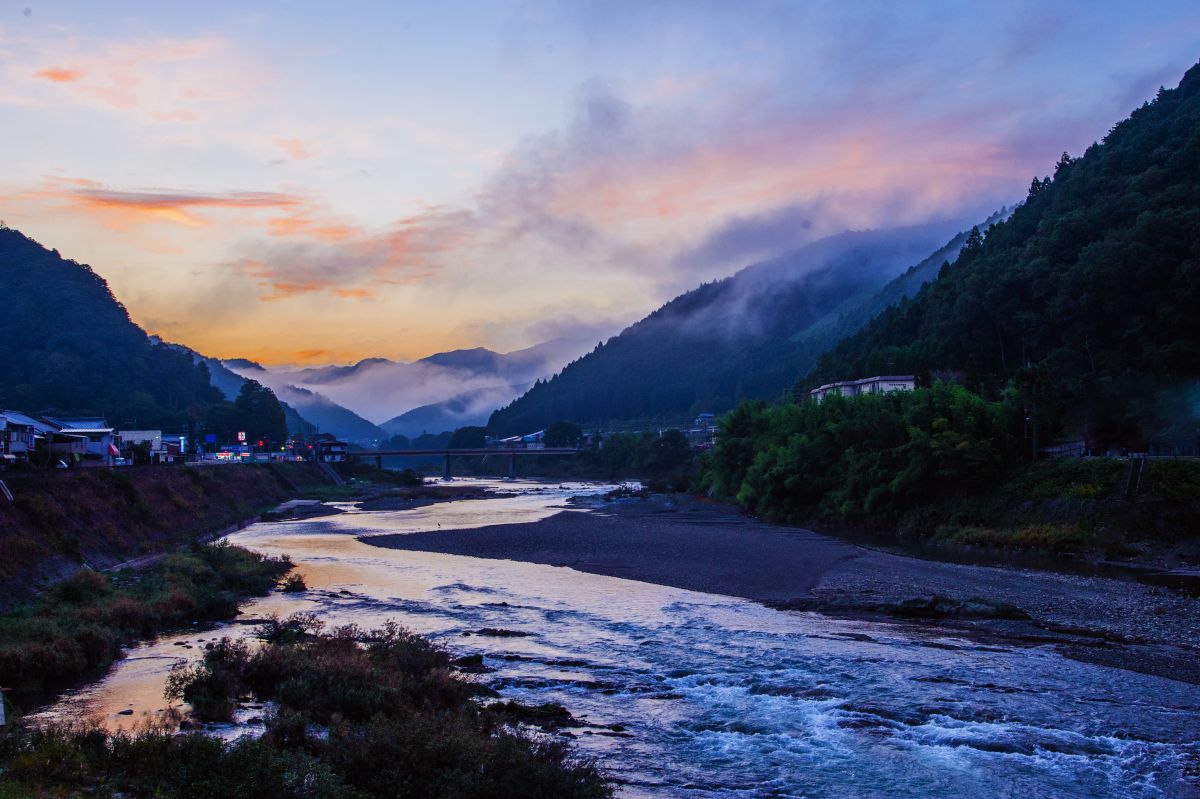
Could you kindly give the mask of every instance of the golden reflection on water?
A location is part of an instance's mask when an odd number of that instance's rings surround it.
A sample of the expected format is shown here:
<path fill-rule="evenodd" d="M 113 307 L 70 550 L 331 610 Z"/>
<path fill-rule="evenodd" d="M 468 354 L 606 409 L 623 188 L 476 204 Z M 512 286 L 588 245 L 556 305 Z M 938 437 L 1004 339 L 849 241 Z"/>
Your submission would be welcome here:
<path fill-rule="evenodd" d="M 499 498 L 455 501 L 396 511 L 359 511 L 351 504 L 340 504 L 344 514 L 309 520 L 253 524 L 229 537 L 230 542 L 270 555 L 289 555 L 309 588 L 309 594 L 273 594 L 244 603 L 239 619 L 250 620 L 305 611 L 317 612 L 331 625 L 351 623 L 372 627 L 398 615 L 394 607 L 361 607 L 339 610 L 320 600 L 322 595 L 346 591 L 358 597 L 385 601 L 423 598 L 431 590 L 465 578 L 474 585 L 489 585 L 553 587 L 556 595 L 594 596 L 611 591 L 614 580 L 555 567 L 387 549 L 363 543 L 358 536 L 474 528 L 496 524 L 533 522 L 564 510 L 564 499 L 575 493 L 601 493 L 611 487 L 574 484 L 568 489 L 547 488 L 533 484 L 502 484 L 501 489 L 513 487 L 535 493 Z M 54 705 L 28 719 L 34 723 L 98 723 L 112 731 L 130 731 L 170 721 L 172 714 L 187 705 L 167 702 L 162 692 L 172 667 L 200 659 L 205 644 L 225 636 L 251 635 L 254 625 L 233 623 L 202 631 L 172 635 L 131 647 L 102 679 L 63 695 Z M 445 620 L 405 618 L 403 622 L 417 632 L 430 633 L 445 627 Z M 655 594 L 657 587 L 637 584 Z"/>

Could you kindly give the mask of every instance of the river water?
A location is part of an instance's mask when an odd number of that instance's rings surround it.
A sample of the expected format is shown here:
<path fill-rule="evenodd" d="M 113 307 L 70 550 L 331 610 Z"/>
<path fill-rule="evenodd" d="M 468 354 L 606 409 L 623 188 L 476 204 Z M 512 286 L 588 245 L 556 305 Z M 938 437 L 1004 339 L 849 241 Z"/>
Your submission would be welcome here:
<path fill-rule="evenodd" d="M 410 510 L 347 513 L 313 520 L 255 524 L 231 537 L 232 542 L 267 553 L 291 555 L 311 589 L 304 595 L 276 595 L 246 604 L 243 617 L 311 611 L 330 624 L 376 625 L 390 618 L 442 642 L 457 654 L 482 653 L 492 672 L 474 678 L 525 703 L 559 702 L 594 726 L 572 730 L 579 753 L 595 758 L 630 797 L 1200 797 L 1200 686 L 1076 662 L 1045 648 L 985 646 L 930 627 L 832 619 L 815 614 L 774 611 L 752 602 L 533 564 L 384 549 L 356 540 L 363 536 L 534 521 L 560 511 L 571 495 L 603 493 L 607 486 L 504 484 L 516 496 L 444 503 Z M 173 663 L 198 656 L 205 639 L 246 634 L 253 628 L 235 623 L 222 629 L 166 638 L 130 650 L 102 680 L 63 698 L 43 718 L 97 715 L 114 728 L 140 725 L 162 713 L 162 682 Z M 473 632 L 486 627 L 528 632 L 526 637 L 485 637 Z M 213 731 L 228 737 L 256 729 L 253 723 Z"/>

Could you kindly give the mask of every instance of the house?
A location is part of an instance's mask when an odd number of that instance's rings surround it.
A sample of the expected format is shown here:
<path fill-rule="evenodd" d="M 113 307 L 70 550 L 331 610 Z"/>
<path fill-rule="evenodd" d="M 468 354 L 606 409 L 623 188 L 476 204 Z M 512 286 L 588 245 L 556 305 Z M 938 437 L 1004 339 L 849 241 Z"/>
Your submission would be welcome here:
<path fill-rule="evenodd" d="M 703 429 L 708 429 L 716 426 L 716 418 L 715 414 L 706 412 L 698 415 L 695 419 L 693 425 L 694 428 Z"/>
<path fill-rule="evenodd" d="M 347 442 L 334 439 L 324 439 L 315 442 L 315 453 L 317 462 L 328 463 L 342 462 L 346 461 L 347 457 L 348 446 Z"/>
<path fill-rule="evenodd" d="M 318 433 L 310 439 L 314 459 L 318 462 L 329 463 L 347 461 L 348 442 L 339 440 L 330 433 Z"/>
<path fill-rule="evenodd" d="M 830 395 L 853 396 L 888 393 L 896 391 L 908 391 L 916 389 L 916 379 L 914 375 L 895 375 L 891 376 L 876 376 L 855 380 L 841 381 L 823 385 L 809 392 L 810 398 L 818 402 Z"/>
<path fill-rule="evenodd" d="M 102 417 L 67 419 L 43 417 L 41 421 L 51 426 L 58 437 L 82 438 L 84 442 L 82 457 L 77 462 L 81 465 L 101 465 L 112 466 L 116 458 L 120 456 L 120 434 L 106 424 Z M 73 448 L 70 454 L 79 454 Z M 51 452 L 56 451 L 52 445 Z"/>
<path fill-rule="evenodd" d="M 20 412 L 6 410 L 0 412 L 0 460 L 10 463 L 17 461 L 28 461 L 35 451 L 39 425 L 36 420 Z"/>

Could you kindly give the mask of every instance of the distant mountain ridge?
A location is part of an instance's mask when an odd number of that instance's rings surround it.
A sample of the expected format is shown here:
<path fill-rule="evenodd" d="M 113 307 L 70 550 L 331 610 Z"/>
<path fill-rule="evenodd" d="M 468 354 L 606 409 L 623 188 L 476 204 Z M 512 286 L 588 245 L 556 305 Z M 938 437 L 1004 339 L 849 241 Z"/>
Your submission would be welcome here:
<path fill-rule="evenodd" d="M 367 358 L 353 364 L 303 368 L 265 367 L 245 359 L 227 359 L 223 364 L 242 376 L 252 377 L 272 387 L 281 399 L 295 405 L 303 416 L 329 432 L 361 443 L 381 439 L 405 430 L 404 435 L 435 434 L 466 425 L 483 424 L 493 409 L 521 394 L 535 379 L 548 376 L 588 348 L 588 343 L 572 339 L 560 338 L 504 354 L 480 347 L 437 353 L 409 363 L 382 358 Z M 370 419 L 386 420 L 377 426 Z"/>
<path fill-rule="evenodd" d="M 665 420 L 676 424 L 700 412 L 724 412 L 746 398 L 770 398 L 784 393 L 815 364 L 818 356 L 846 330 L 868 322 L 874 296 L 910 267 L 937 259 L 937 266 L 958 251 L 969 223 L 956 220 L 906 228 L 847 232 L 823 239 L 784 255 L 743 268 L 731 277 L 701 286 L 674 299 L 571 364 L 549 380 L 536 382 L 528 392 L 490 417 L 489 426 L 493 433 L 507 435 L 540 429 L 559 419 L 588 425 L 626 424 L 633 420 Z M 892 289 L 895 294 L 912 291 L 931 275 L 931 267 L 923 266 Z"/>

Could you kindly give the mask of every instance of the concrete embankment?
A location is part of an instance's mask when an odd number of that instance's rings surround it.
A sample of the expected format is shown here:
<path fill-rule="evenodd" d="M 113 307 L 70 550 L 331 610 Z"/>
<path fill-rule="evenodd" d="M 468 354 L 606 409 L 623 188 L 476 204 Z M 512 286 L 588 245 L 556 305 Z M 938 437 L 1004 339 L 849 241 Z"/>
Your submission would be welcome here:
<path fill-rule="evenodd" d="M 0 609 L 31 597 L 40 585 L 68 577 L 83 567 L 105 568 L 228 530 L 307 488 L 328 484 L 328 478 L 311 464 L 293 464 L 154 467 L 7 473 L 3 478 L 13 498 L 0 498 Z"/>

